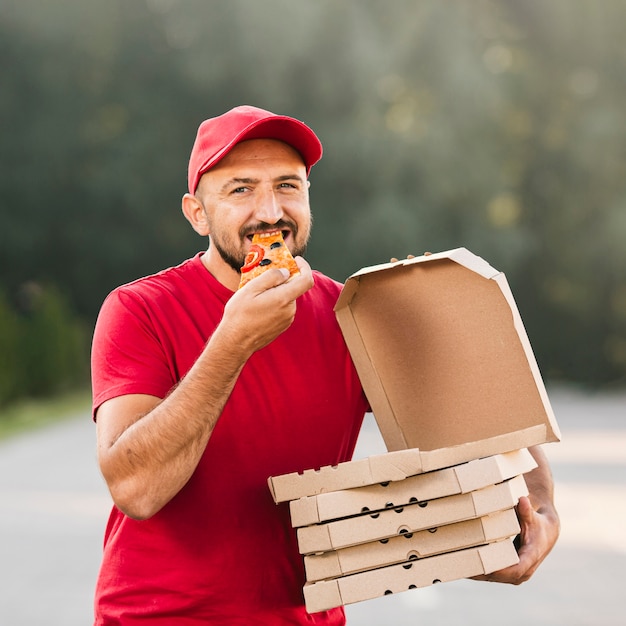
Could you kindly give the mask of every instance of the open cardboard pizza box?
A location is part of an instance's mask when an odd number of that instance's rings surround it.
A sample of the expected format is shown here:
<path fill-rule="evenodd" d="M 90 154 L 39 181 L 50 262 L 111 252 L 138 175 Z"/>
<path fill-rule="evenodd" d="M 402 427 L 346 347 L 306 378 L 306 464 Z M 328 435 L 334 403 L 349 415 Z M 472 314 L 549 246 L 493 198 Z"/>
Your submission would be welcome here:
<path fill-rule="evenodd" d="M 389 453 L 271 478 L 267 481 L 276 503 L 318 494 L 401 479 L 477 459 L 559 440 L 560 433 L 527 335 L 505 275 L 463 247 L 444 252 L 362 269 L 348 279 L 335 306 L 336 315 Z"/>
<path fill-rule="evenodd" d="M 559 440 L 560 433 L 529 341 L 505 275 L 465 248 L 448 251 L 362 269 L 347 280 L 334 309 L 388 451 L 419 450 L 423 471 L 430 471 L 474 459 Z"/>

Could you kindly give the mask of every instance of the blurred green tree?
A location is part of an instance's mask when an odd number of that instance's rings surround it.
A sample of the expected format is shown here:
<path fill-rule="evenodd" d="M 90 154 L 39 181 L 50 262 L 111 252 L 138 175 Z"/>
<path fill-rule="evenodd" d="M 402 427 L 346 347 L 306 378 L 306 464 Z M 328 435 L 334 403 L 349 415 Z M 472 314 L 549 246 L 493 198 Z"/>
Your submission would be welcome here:
<path fill-rule="evenodd" d="M 309 257 L 314 266 L 341 280 L 360 267 L 382 262 L 393 256 L 465 246 L 507 274 L 545 377 L 596 385 L 626 383 L 626 144 L 621 116 L 626 104 L 626 46 L 620 29 L 626 17 L 626 4 L 613 0 L 593 4 L 582 0 L 482 0 L 474 3 L 400 0 L 293 1 L 275 0 L 148 0 L 133 2 L 6 0 L 0 8 L 0 66 L 4 67 L 0 113 L 7 122 L 0 148 L 0 282 L 11 302 L 27 281 L 61 285 L 71 308 L 90 326 L 106 293 L 117 284 L 178 262 L 204 246 L 180 216 L 179 203 L 185 188 L 187 158 L 199 121 L 245 102 L 299 117 L 319 131 L 326 157 L 313 169 L 311 195 L 315 221 Z"/>

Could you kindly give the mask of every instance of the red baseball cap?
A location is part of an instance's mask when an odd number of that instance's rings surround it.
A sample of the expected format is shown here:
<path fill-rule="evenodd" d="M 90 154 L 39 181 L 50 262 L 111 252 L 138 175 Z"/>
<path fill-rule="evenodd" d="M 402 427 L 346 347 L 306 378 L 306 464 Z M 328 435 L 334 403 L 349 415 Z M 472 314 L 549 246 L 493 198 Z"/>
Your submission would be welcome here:
<path fill-rule="evenodd" d="M 228 154 L 237 143 L 249 139 L 277 139 L 290 145 L 300 153 L 306 166 L 307 176 L 312 166 L 322 157 L 322 146 L 318 138 L 312 130 L 302 122 L 294 118 L 278 115 L 262 109 L 251 106 L 239 106 L 219 116 L 204 121 L 199 127 L 190 158 L 188 172 L 189 193 L 195 193 L 201 176 Z"/>

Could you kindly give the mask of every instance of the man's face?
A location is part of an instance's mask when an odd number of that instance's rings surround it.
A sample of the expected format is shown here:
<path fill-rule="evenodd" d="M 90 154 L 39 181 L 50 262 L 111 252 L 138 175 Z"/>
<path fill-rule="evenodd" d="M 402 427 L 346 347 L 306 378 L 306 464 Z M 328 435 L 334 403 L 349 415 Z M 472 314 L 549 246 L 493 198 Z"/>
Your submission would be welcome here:
<path fill-rule="evenodd" d="M 279 140 L 256 139 L 241 142 L 221 161 L 202 177 L 195 195 L 203 204 L 209 229 L 211 245 L 218 251 L 222 261 L 238 272 L 248 252 L 253 234 L 281 229 L 287 246 L 294 256 L 304 254 L 311 230 L 311 218 L 305 165 L 297 151 Z"/>

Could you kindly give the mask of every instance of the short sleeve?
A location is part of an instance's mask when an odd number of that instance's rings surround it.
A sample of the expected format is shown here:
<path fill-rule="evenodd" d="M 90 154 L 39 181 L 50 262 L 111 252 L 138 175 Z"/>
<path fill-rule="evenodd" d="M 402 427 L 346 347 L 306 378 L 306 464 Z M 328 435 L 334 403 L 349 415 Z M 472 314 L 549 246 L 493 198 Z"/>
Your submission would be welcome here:
<path fill-rule="evenodd" d="M 164 398 L 175 383 L 167 357 L 156 332 L 148 306 L 140 295 L 127 288 L 118 288 L 107 297 L 102 306 L 95 326 L 91 356 L 92 387 L 93 397 L 92 412 L 94 416 L 99 406 L 108 399 L 127 394 L 147 394 Z"/>

